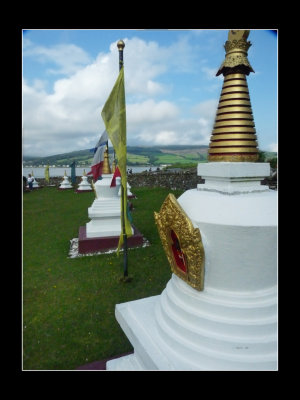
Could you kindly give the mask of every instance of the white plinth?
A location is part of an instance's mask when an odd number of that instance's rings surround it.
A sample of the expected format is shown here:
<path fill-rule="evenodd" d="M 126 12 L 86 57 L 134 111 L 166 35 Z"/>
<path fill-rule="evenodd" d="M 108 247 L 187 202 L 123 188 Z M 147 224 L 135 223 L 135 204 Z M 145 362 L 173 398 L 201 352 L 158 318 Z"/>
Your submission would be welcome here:
<path fill-rule="evenodd" d="M 270 165 L 266 163 L 234 162 L 235 163 L 225 162 L 214 162 L 212 163 L 204 163 L 198 164 L 198 169 L 197 171 L 198 175 L 205 179 L 205 183 L 197 185 L 198 190 L 218 191 L 224 193 L 233 194 L 246 193 L 252 191 L 260 192 L 269 190 L 268 186 L 259 184 L 266 177 L 270 175 Z"/>
<path fill-rule="evenodd" d="M 155 306 L 160 296 L 151 297 L 116 305 L 115 315 L 118 322 L 126 335 L 134 347 L 135 351 L 134 354 L 109 361 L 106 365 L 106 370 L 156 370 L 160 369 L 171 370 L 175 369 L 165 356 L 156 342 L 159 337 L 155 317 Z"/>
<path fill-rule="evenodd" d="M 99 237 L 120 236 L 121 232 L 121 206 L 120 197 L 117 195 L 120 187 L 120 178 L 116 178 L 116 186 L 111 188 L 110 186 L 113 175 L 108 173 L 107 175 L 103 175 L 102 180 L 99 180 L 94 184 L 97 196 L 92 205 L 88 210 L 88 215 L 91 221 L 86 224 L 86 235 L 88 238 Z"/>
<path fill-rule="evenodd" d="M 78 190 L 83 191 L 88 191 L 92 190 L 92 188 L 89 182 L 88 181 L 87 176 L 82 176 L 82 179 L 78 187 Z"/>
<path fill-rule="evenodd" d="M 33 188 L 38 188 L 39 186 L 38 182 L 35 180 L 35 177 L 33 183 Z"/>
<path fill-rule="evenodd" d="M 63 180 L 59 187 L 61 189 L 67 189 L 72 188 L 72 185 L 71 185 L 67 176 L 65 176 L 64 175 Z"/>
<path fill-rule="evenodd" d="M 277 331 L 276 327 L 277 317 L 276 303 L 277 297 L 275 288 L 250 293 L 219 291 L 207 288 L 201 293 L 196 291 L 175 275 L 174 274 L 161 295 L 116 305 L 116 318 L 124 332 L 134 347 L 134 354 L 128 357 L 130 362 L 123 363 L 122 357 L 108 362 L 106 368 L 110 370 L 175 370 L 228 370 L 232 371 L 277 370 Z"/>
<path fill-rule="evenodd" d="M 131 192 L 131 187 L 127 181 L 127 197 L 132 197 L 133 195 Z M 118 196 L 121 196 L 121 189 L 120 187 L 118 194 Z"/>
<path fill-rule="evenodd" d="M 268 166 L 255 163 L 241 163 L 247 165 L 240 170 L 235 163 L 211 163 L 198 165 L 200 175 L 213 178 L 211 182 L 205 182 L 206 188 L 188 190 L 177 200 L 191 220 L 194 226 L 200 228 L 205 254 L 205 267 L 204 290 L 198 292 L 174 274 L 162 294 L 155 297 L 122 304 L 116 306 L 116 317 L 122 328 L 134 347 L 134 353 L 130 359 L 130 365 L 140 369 L 178 370 L 277 370 L 277 193 L 265 187 L 260 191 L 263 169 L 267 172 Z M 108 364 L 106 368 L 116 370 L 121 368 L 117 358 Z M 220 180 L 215 179 L 218 169 Z"/>

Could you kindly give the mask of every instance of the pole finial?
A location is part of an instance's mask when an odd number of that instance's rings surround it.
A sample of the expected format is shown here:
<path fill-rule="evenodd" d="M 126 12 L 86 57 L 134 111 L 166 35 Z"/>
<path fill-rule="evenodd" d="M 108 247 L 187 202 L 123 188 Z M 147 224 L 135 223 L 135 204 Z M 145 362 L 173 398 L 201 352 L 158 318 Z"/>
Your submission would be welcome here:
<path fill-rule="evenodd" d="M 124 41 L 123 40 L 119 40 L 117 43 L 117 46 L 120 52 L 121 51 L 124 49 L 125 45 Z"/>

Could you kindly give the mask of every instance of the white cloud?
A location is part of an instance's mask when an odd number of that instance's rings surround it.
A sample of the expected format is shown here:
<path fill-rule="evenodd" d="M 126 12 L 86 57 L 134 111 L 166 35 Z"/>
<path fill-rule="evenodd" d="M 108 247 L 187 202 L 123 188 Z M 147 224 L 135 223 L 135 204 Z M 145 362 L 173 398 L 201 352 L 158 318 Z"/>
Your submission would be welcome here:
<path fill-rule="evenodd" d="M 212 120 L 211 116 L 206 109 L 209 106 L 202 107 L 206 111 L 201 114 L 195 112 L 195 118 L 185 119 L 181 118 L 181 112 L 178 106 L 171 102 L 165 101 L 156 102 L 151 99 L 143 102 L 127 105 L 127 141 L 133 144 L 159 145 L 182 144 L 208 144 L 211 133 Z M 200 104 L 198 108 L 201 109 Z"/>
<path fill-rule="evenodd" d="M 179 120 L 167 121 L 163 124 L 155 124 L 147 125 L 139 131 L 141 132 L 137 134 L 136 139 L 148 145 L 174 145 L 193 144 L 195 145 L 208 144 L 211 132 L 212 131 L 205 126 L 205 127 L 195 119 L 191 119 L 187 120 Z"/>
<path fill-rule="evenodd" d="M 165 130 L 158 132 L 158 133 L 154 139 L 155 144 L 160 145 L 167 145 L 176 143 L 177 139 L 177 135 L 176 132 L 172 131 L 164 131 Z"/>
<path fill-rule="evenodd" d="M 130 126 L 139 125 L 145 123 L 155 123 L 160 122 L 162 123 L 166 120 L 177 118 L 179 114 L 179 110 L 177 106 L 170 102 L 166 101 L 161 101 L 156 103 L 153 99 L 149 99 L 139 103 L 127 105 L 126 112 L 127 119 Z"/>
<path fill-rule="evenodd" d="M 207 120 L 212 121 L 215 117 L 219 99 L 210 99 L 199 103 L 194 106 L 192 111 L 196 114 Z"/>
<path fill-rule="evenodd" d="M 268 145 L 267 150 L 271 152 L 278 152 L 278 143 L 272 143 Z"/>
<path fill-rule="evenodd" d="M 104 128 L 101 111 L 118 75 L 118 50 L 115 42 L 111 44 L 109 53 L 99 53 L 95 60 L 91 61 L 86 53 L 76 46 L 70 45 L 53 46 L 49 48 L 34 45 L 26 41 L 24 48 L 24 54 L 39 57 L 43 61 L 50 60 L 55 61 L 59 71 L 70 75 L 56 81 L 50 94 L 45 91 L 45 82 L 36 80 L 32 86 L 24 79 L 23 86 L 23 150 L 25 155 L 48 155 L 62 153 L 78 149 L 93 147 Z M 184 37 L 169 47 L 162 47 L 154 42 L 146 42 L 138 38 L 124 39 L 126 50 L 124 59 L 125 69 L 125 85 L 127 104 L 127 144 L 192 144 L 207 144 L 209 139 L 209 122 L 211 118 L 211 103 L 201 104 L 195 107 L 196 117 L 191 119 L 182 119 L 180 110 L 175 101 L 155 100 L 155 96 L 170 92 L 170 88 L 158 81 L 160 75 L 167 72 L 168 67 L 183 71 L 190 68 L 192 49 Z M 70 55 L 70 60 L 66 60 L 65 53 Z M 182 54 L 178 58 L 178 48 Z M 70 54 L 73 48 L 74 56 Z"/>
<path fill-rule="evenodd" d="M 53 63 L 57 68 L 48 68 L 47 72 L 51 74 L 65 74 L 69 75 L 74 73 L 80 68 L 84 65 L 88 64 L 91 60 L 88 54 L 81 48 L 73 44 L 60 44 L 49 47 L 34 45 L 30 40 L 26 39 L 23 43 L 23 57 L 33 57 L 39 62 L 43 64 L 48 63 Z"/>

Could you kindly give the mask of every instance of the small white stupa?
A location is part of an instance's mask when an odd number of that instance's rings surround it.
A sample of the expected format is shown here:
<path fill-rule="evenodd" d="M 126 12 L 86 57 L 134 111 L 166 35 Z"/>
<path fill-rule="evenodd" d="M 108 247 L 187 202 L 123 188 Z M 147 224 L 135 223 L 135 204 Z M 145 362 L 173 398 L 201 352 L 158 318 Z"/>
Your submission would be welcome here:
<path fill-rule="evenodd" d="M 121 204 L 118 195 L 121 183 L 121 178 L 116 178 L 116 187 L 110 187 L 113 176 L 109 163 L 108 147 L 106 149 L 104 155 L 104 160 L 102 172 L 102 179 L 95 182 L 94 187 L 96 198 L 91 206 L 88 210 L 88 215 L 91 221 L 86 224 L 86 238 L 120 236 L 121 232 Z"/>
<path fill-rule="evenodd" d="M 34 180 L 33 181 L 33 186 L 34 190 L 35 188 L 39 188 L 39 185 L 35 178 L 33 174 L 33 170 L 32 172 L 32 176 Z"/>
<path fill-rule="evenodd" d="M 58 189 L 62 190 L 67 189 L 73 188 L 72 187 L 72 186 L 69 181 L 68 177 L 66 173 L 66 170 L 64 175 L 63 180 L 60 185 Z"/>
<path fill-rule="evenodd" d="M 116 187 L 110 187 L 111 181 L 113 176 L 111 173 L 106 175 L 102 175 L 102 179 L 97 181 L 94 186 L 97 197 L 94 201 L 92 205 L 88 210 L 88 215 L 91 221 L 86 224 L 86 234 L 87 238 L 97 237 L 120 236 L 121 232 L 121 207 L 120 200 L 118 196 L 118 192 L 120 187 L 121 178 L 116 178 Z"/>
<path fill-rule="evenodd" d="M 135 196 L 136 195 L 132 194 L 131 189 L 130 191 L 131 187 L 127 181 L 127 198 L 134 198 Z M 118 193 L 118 196 L 121 196 L 121 186 Z"/>
<path fill-rule="evenodd" d="M 88 183 L 88 178 L 87 178 L 85 170 L 84 169 L 83 175 L 81 179 L 82 179 L 79 185 L 77 190 L 75 191 L 78 193 L 82 192 L 93 191 L 93 190 L 89 182 Z"/>
<path fill-rule="evenodd" d="M 88 208 L 88 216 L 91 220 L 86 225 L 79 228 L 79 234 L 78 249 L 80 254 L 89 253 L 93 253 L 101 251 L 105 251 L 111 249 L 117 249 L 122 229 L 121 222 L 121 200 L 118 194 L 121 186 L 121 178 L 116 176 L 116 185 L 111 187 L 113 175 L 109 163 L 108 147 L 104 154 L 104 159 L 102 173 L 102 179 L 96 181 L 93 185 L 96 197 L 91 207 Z M 143 246 L 143 237 L 136 227 L 132 225 L 133 231 L 133 235 L 128 238 L 127 244 L 129 248 Z"/>

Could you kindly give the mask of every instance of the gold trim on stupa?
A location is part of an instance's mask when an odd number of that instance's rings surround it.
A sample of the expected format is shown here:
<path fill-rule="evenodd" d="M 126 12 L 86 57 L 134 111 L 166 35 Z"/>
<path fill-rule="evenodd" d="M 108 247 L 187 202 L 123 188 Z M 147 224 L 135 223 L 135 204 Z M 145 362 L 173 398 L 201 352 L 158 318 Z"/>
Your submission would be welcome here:
<path fill-rule="evenodd" d="M 109 162 L 109 158 L 108 147 L 107 145 L 104 153 L 104 158 L 103 165 L 102 174 L 111 174 L 111 170 Z"/>
<path fill-rule="evenodd" d="M 229 30 L 228 39 L 225 44 L 226 56 L 216 75 L 224 74 L 224 80 L 209 146 L 208 155 L 208 161 L 219 161 L 238 162 L 243 161 L 254 162 L 258 160 L 258 146 L 255 125 L 251 107 L 250 97 L 246 77 L 250 72 L 254 72 L 247 58 L 247 50 L 252 44 L 246 40 L 250 31 L 244 30 Z"/>

